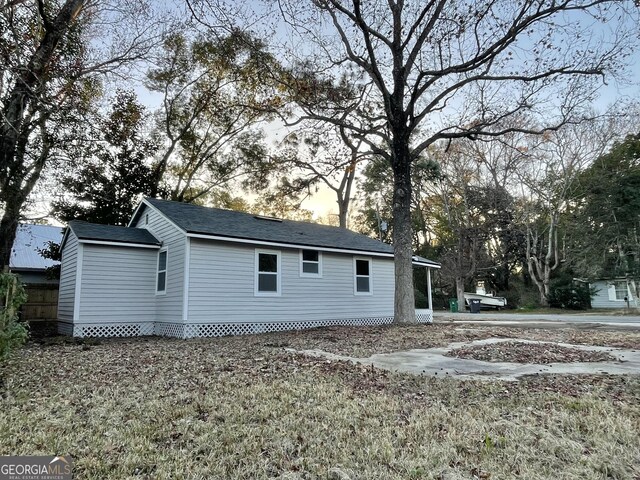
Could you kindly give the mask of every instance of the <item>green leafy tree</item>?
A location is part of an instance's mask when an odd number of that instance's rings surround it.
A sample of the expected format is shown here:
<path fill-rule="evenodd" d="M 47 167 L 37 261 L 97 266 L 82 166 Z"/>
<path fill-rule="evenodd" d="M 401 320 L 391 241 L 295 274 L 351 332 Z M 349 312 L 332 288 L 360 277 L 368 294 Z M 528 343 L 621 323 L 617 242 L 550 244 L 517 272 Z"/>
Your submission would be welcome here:
<path fill-rule="evenodd" d="M 248 33 L 235 30 L 226 35 L 209 37 L 199 36 L 192 40 L 181 34 L 170 35 L 165 41 L 162 54 L 147 74 L 147 88 L 162 95 L 162 106 L 156 113 L 159 134 L 164 138 L 166 145 L 155 167 L 155 176 L 162 179 L 168 187 L 166 194 L 172 200 L 194 202 L 203 200 L 217 189 L 225 188 L 250 174 L 257 183 L 262 183 L 269 167 L 269 154 L 258 124 L 268 118 L 267 112 L 277 107 L 278 101 L 268 82 L 266 69 L 274 68 L 275 60 L 267 53 L 265 44 Z"/>
<path fill-rule="evenodd" d="M 0 224 L 0 268 L 8 267 L 11 250 L 24 204 L 38 181 L 52 150 L 56 137 L 48 126 L 65 116 L 63 110 L 83 98 L 82 86 L 74 81 L 78 74 L 78 63 L 82 64 L 83 53 L 79 38 L 81 26 L 75 21 L 86 2 L 82 0 L 67 0 L 60 7 L 33 2 L 16 2 L 0 6 L 0 56 L 3 66 L 0 77 L 0 202 L 4 210 Z"/>
<path fill-rule="evenodd" d="M 26 295 L 22 286 L 17 276 L 9 273 L 0 273 L 0 361 L 4 360 L 12 350 L 24 343 L 28 337 L 28 331 L 25 324 L 18 322 L 18 313 L 21 306 L 26 300 Z"/>
<path fill-rule="evenodd" d="M 152 158 L 158 147 L 158 140 L 145 134 L 145 109 L 137 100 L 134 93 L 120 90 L 115 97 L 110 112 L 98 125 L 101 138 L 89 147 L 89 151 L 77 161 L 78 170 L 69 175 L 64 176 L 61 181 L 66 193 L 61 198 L 53 203 L 53 214 L 61 220 L 68 221 L 73 219 L 113 225 L 126 225 L 130 219 L 136 205 L 142 196 L 150 195 L 155 191 L 158 180 L 154 175 Z"/>
<path fill-rule="evenodd" d="M 596 159 L 585 171 L 580 174 L 578 192 L 579 200 L 565 218 L 567 228 L 571 235 L 572 264 L 579 274 L 588 277 L 609 277 L 630 275 L 640 279 L 640 134 L 628 136 L 625 140 L 618 142 L 605 154 Z"/>

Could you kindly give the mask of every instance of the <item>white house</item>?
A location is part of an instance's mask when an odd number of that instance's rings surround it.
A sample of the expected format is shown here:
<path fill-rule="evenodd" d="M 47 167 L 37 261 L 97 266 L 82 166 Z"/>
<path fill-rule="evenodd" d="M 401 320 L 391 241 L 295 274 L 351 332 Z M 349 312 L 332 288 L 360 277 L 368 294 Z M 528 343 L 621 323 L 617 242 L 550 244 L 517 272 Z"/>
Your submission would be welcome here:
<path fill-rule="evenodd" d="M 627 308 L 627 299 L 629 302 L 629 306 L 639 308 L 640 306 L 640 301 L 638 297 L 638 292 L 634 279 L 623 277 L 616 277 L 618 278 L 600 279 L 590 282 L 590 286 L 595 292 L 592 296 L 591 304 L 593 309 L 600 308 Z"/>
<path fill-rule="evenodd" d="M 158 335 L 186 338 L 300 329 L 331 325 L 379 325 L 393 320 L 394 268 L 392 247 L 363 235 L 335 227 L 277 219 L 156 199 L 143 199 L 127 228 L 71 221 L 63 239 L 58 316 L 59 332 L 75 336 L 113 336 Z M 439 268 L 438 263 L 414 256 L 414 265 L 428 269 Z M 417 311 L 418 321 L 432 321 L 431 302 L 430 308 Z"/>

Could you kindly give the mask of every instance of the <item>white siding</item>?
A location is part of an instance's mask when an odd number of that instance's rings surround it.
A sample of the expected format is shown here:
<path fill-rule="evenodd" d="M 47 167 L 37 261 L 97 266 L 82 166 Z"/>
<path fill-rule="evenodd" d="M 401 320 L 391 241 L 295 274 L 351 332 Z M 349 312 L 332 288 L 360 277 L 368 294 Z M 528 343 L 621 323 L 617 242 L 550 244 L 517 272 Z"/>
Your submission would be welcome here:
<path fill-rule="evenodd" d="M 60 278 L 58 304 L 58 319 L 73 322 L 77 263 L 78 245 L 77 237 L 70 231 L 67 240 L 62 251 L 62 260 Z"/>
<path fill-rule="evenodd" d="M 139 219 L 135 226 L 139 228 L 146 228 L 168 249 L 168 263 L 166 293 L 156 297 L 155 309 L 157 322 L 181 323 L 183 314 L 184 269 L 185 265 L 186 234 L 151 207 L 144 206 Z M 145 225 L 145 217 L 148 213 L 149 223 Z"/>
<path fill-rule="evenodd" d="M 590 287 L 596 290 L 596 292 L 592 297 L 591 304 L 592 308 L 626 308 L 626 302 L 623 300 L 611 300 L 609 292 L 610 284 L 614 281 L 597 281 L 590 284 Z M 632 303 L 633 305 L 633 299 L 631 299 Z"/>
<path fill-rule="evenodd" d="M 104 246 L 85 244 L 83 250 L 82 285 L 79 318 L 79 323 L 120 323 L 151 322 L 155 321 L 155 287 L 157 250 L 144 248 Z"/>
<path fill-rule="evenodd" d="M 192 239 L 191 246 L 188 323 L 280 322 L 393 316 L 394 274 L 393 259 L 372 258 L 372 273 L 373 295 L 354 295 L 354 264 L 352 255 L 323 252 L 323 278 L 300 277 L 300 255 L 298 249 L 281 249 L 281 296 L 254 296 L 255 266 L 255 249 L 250 245 L 235 245 L 223 242 Z"/>

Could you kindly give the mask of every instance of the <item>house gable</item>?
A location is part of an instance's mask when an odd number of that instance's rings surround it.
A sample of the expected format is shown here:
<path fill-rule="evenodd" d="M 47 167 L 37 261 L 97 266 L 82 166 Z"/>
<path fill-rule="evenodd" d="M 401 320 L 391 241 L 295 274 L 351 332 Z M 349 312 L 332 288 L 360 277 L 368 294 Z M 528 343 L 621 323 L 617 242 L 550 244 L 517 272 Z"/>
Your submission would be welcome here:
<path fill-rule="evenodd" d="M 162 247 L 167 249 L 167 259 L 166 288 L 163 294 L 157 296 L 155 308 L 157 322 L 170 324 L 181 323 L 186 319 L 185 312 L 186 307 L 185 294 L 188 288 L 188 276 L 184 274 L 188 267 L 189 257 L 187 253 L 189 242 L 185 232 L 162 213 L 144 200 L 135 211 L 129 226 L 148 231 L 157 238 L 161 240 Z"/>

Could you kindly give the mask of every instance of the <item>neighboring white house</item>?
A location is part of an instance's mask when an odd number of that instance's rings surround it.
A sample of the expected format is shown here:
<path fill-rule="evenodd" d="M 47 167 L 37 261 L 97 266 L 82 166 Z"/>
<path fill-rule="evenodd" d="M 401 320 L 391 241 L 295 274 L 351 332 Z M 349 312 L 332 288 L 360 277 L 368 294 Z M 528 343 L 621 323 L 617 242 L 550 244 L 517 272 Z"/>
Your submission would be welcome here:
<path fill-rule="evenodd" d="M 599 279 L 590 283 L 590 286 L 595 292 L 592 297 L 591 304 L 592 308 L 627 308 L 627 303 L 625 299 L 628 299 L 630 307 L 640 307 L 640 301 L 638 297 L 638 291 L 634 280 L 626 277 L 619 277 L 610 279 Z"/>
<path fill-rule="evenodd" d="M 393 247 L 363 235 L 335 227 L 279 219 L 154 199 L 144 199 L 137 208 L 128 227 L 99 225 L 76 221 L 70 222 L 62 243 L 62 262 L 58 314 L 59 332 L 75 336 L 110 336 L 161 335 L 185 338 L 299 329 L 331 325 L 377 325 L 393 321 L 394 287 Z M 414 257 L 414 265 L 427 268 L 439 268 L 439 264 L 420 257 Z M 432 308 L 417 311 L 418 321 L 432 321 Z"/>
<path fill-rule="evenodd" d="M 26 284 L 57 284 L 59 280 L 46 277 L 47 268 L 57 265 L 60 262 L 45 258 L 40 254 L 40 250 L 48 249 L 49 241 L 58 244 L 61 242 L 64 228 L 47 225 L 25 224 L 19 224 L 11 253 L 9 268 L 11 272 L 18 274 L 22 282 Z"/>

